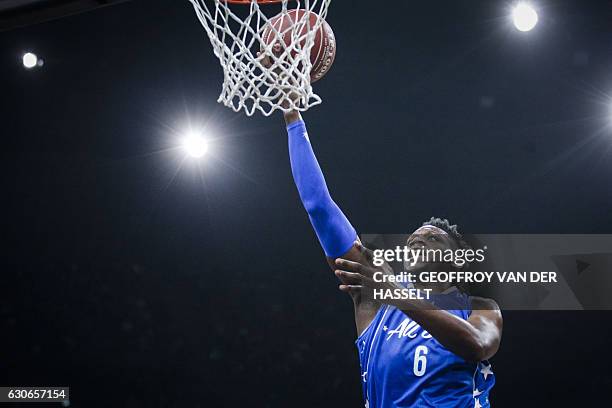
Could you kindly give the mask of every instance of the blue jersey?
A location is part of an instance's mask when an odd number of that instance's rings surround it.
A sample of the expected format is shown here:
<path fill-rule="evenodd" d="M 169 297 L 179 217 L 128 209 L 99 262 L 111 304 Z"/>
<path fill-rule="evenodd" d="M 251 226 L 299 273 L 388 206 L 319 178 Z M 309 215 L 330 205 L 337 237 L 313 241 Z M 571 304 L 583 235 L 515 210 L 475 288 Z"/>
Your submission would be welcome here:
<path fill-rule="evenodd" d="M 489 407 L 489 393 L 495 382 L 489 362 L 470 363 L 448 350 L 419 325 L 400 310 L 391 306 L 384 305 L 380 309 L 370 325 L 356 341 L 359 353 L 364 400 L 367 408 L 444 407 L 462 408 L 467 407 L 474 408 Z M 435 304 L 464 319 L 468 318 L 471 312 L 469 297 L 455 290 L 445 295 L 433 295 L 430 300 Z"/>

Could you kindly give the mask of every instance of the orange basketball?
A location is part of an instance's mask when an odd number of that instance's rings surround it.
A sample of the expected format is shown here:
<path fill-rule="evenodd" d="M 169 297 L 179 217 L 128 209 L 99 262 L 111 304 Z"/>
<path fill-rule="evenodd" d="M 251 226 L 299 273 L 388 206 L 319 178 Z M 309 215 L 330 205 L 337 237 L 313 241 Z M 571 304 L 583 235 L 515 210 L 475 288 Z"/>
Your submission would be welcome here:
<path fill-rule="evenodd" d="M 302 32 L 299 33 L 299 37 L 303 37 L 309 28 L 314 29 L 320 18 L 317 14 L 309 11 L 292 9 L 286 13 L 282 13 L 270 19 L 264 28 L 262 36 L 262 42 L 268 45 L 273 45 L 273 50 L 276 55 L 280 55 L 286 48 L 291 46 L 292 38 L 292 27 L 304 18 L 304 14 L 308 12 L 309 20 L 309 24 L 305 23 L 303 25 Z M 326 21 L 322 21 L 320 26 L 315 35 L 313 46 L 311 50 L 310 58 L 312 65 L 312 69 L 310 74 L 311 82 L 315 82 L 321 79 L 330 69 L 335 59 L 336 51 L 336 43 L 335 36 L 331 27 Z M 280 43 L 273 28 L 281 34 L 284 44 Z M 306 40 L 304 37 L 302 40 L 302 47 Z M 274 40 L 278 41 L 274 44 Z"/>

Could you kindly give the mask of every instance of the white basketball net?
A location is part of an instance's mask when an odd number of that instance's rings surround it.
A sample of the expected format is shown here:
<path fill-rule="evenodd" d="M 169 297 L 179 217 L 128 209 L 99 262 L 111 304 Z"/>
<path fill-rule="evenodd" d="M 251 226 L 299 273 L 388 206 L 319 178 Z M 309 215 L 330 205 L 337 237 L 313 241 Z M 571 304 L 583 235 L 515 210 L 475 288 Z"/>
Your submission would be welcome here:
<path fill-rule="evenodd" d="M 326 17 L 331 0 L 283 0 L 275 4 L 260 4 L 255 0 L 251 0 L 245 4 L 232 4 L 222 0 L 189 0 L 193 5 L 200 20 L 207 33 L 224 72 L 224 79 L 222 91 L 218 101 L 237 112 L 244 110 L 249 117 L 259 110 L 267 117 L 277 110 L 285 112 L 292 110 L 306 111 L 311 107 L 321 103 L 321 98 L 312 91 L 310 74 L 312 66 L 310 58 L 310 53 L 316 34 Z M 295 23 L 289 24 L 284 32 L 279 31 L 281 24 L 266 24 L 276 15 L 283 12 L 283 19 L 290 18 L 285 14 L 292 9 L 305 10 L 294 16 Z M 286 44 L 280 55 L 272 52 L 275 44 Z M 320 18 L 313 24 L 309 16 L 310 11 L 316 13 Z M 268 60 L 273 64 L 266 68 L 263 63 L 265 55 L 274 57 Z M 266 28 L 273 37 L 264 42 L 262 37 Z M 289 45 L 283 42 L 289 32 L 291 40 Z"/>

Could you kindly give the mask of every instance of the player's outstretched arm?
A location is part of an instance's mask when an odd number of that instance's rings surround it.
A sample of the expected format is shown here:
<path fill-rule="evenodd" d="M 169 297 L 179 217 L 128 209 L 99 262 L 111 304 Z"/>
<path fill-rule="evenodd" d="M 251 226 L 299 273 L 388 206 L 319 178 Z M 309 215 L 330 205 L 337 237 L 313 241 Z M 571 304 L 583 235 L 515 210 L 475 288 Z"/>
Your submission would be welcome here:
<path fill-rule="evenodd" d="M 310 143 L 305 125 L 299 112 L 288 112 L 285 116 L 289 138 L 289 150 L 292 173 L 302 202 L 321 245 L 327 257 L 331 268 L 335 269 L 334 259 L 341 257 L 357 261 L 361 261 L 362 255 L 353 245 L 357 237 L 356 231 L 330 195 L 323 175 Z M 349 293 L 353 299 L 357 332 L 362 333 L 368 326 L 374 317 L 380 305 L 369 296 L 358 291 Z M 350 284 L 355 283 L 348 279 L 340 278 L 343 284 Z"/>
<path fill-rule="evenodd" d="M 305 124 L 298 112 L 285 113 L 285 120 L 287 125 L 290 159 L 292 174 L 302 202 L 321 245 L 327 257 L 333 259 L 346 255 L 351 249 L 357 237 L 356 231 L 347 218 L 331 197 L 322 172 L 310 143 Z"/>

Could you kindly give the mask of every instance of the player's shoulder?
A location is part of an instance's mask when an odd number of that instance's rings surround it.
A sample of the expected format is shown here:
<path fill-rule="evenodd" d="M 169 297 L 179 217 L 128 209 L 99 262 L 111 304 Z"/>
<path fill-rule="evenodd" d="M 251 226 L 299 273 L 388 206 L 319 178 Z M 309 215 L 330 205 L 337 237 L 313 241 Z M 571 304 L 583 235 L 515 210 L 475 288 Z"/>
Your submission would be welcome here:
<path fill-rule="evenodd" d="M 471 296 L 469 298 L 472 310 L 480 310 L 501 311 L 501 310 L 498 304 L 495 300 L 489 298 L 485 298 L 476 296 Z"/>

